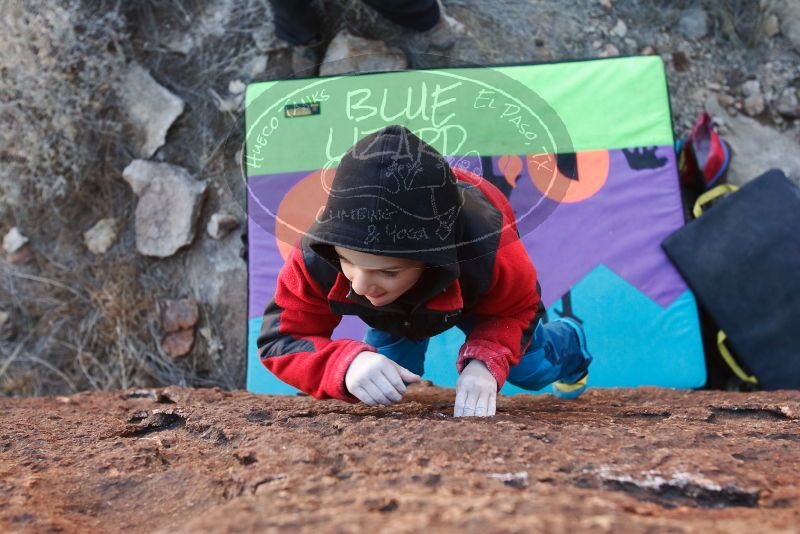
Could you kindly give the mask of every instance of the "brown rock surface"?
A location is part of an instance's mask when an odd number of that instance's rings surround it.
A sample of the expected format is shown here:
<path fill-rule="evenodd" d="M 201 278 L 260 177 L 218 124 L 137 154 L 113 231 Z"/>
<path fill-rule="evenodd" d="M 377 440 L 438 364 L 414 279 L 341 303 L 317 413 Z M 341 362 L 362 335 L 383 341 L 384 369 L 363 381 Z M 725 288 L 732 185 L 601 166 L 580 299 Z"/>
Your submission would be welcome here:
<path fill-rule="evenodd" d="M 691 532 L 795 531 L 800 521 L 800 392 L 753 393 L 685 392 L 654 388 L 591 390 L 576 402 L 560 401 L 549 395 L 499 397 L 496 417 L 488 419 L 452 419 L 453 390 L 413 386 L 404 402 L 383 409 L 301 397 L 259 396 L 242 392 L 171 388 L 0 400 L 0 532 L 264 532 L 281 530 L 325 532 L 399 531 L 520 532 L 546 531 Z"/>

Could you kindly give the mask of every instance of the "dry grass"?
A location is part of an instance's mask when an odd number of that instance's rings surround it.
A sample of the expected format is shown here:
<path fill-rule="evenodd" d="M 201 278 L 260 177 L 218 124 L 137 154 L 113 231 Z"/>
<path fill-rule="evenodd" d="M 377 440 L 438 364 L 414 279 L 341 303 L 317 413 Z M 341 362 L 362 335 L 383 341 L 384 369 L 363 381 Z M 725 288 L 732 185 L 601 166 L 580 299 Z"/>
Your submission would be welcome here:
<path fill-rule="evenodd" d="M 145 64 L 157 80 L 187 101 L 188 109 L 172 129 L 159 158 L 184 166 L 198 177 L 219 184 L 241 141 L 240 116 L 219 112 L 212 90 L 225 95 L 228 82 L 264 51 L 253 46 L 251 32 L 265 23 L 266 0 L 239 2 L 220 0 L 212 3 L 149 1 L 132 3 L 108 0 L 58 3 L 19 0 L 0 3 L 0 51 L 5 59 L 0 87 L 0 234 L 17 225 L 30 238 L 35 260 L 19 267 L 0 260 L 0 308 L 10 313 L 18 336 L 0 343 L 0 395 L 37 395 L 167 384 L 242 386 L 242 365 L 232 365 L 219 355 L 217 332 L 211 326 L 215 311 L 206 306 L 201 322 L 210 339 L 198 335 L 193 356 L 177 363 L 159 351 L 158 301 L 192 294 L 183 281 L 181 256 L 164 260 L 147 259 L 136 254 L 133 231 L 135 198 L 121 178 L 121 169 L 135 157 L 115 88 L 130 58 Z M 83 245 L 83 233 L 100 218 L 116 217 L 123 231 L 110 252 L 95 258 Z M 193 35 L 197 45 L 186 55 L 168 50 L 164 43 L 181 35 Z"/>

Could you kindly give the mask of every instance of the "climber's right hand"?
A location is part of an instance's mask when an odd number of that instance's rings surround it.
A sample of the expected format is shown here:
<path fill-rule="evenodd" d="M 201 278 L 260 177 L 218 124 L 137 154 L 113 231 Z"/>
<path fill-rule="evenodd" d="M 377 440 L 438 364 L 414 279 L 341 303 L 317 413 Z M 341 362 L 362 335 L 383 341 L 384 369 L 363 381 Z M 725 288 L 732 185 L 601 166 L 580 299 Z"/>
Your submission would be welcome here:
<path fill-rule="evenodd" d="M 365 351 L 358 354 L 348 367 L 345 378 L 345 384 L 348 391 L 354 396 L 366 404 L 371 405 L 387 405 L 401 400 L 406 391 L 406 384 L 420 381 L 421 377 L 413 373 L 386 357 L 376 352 Z"/>

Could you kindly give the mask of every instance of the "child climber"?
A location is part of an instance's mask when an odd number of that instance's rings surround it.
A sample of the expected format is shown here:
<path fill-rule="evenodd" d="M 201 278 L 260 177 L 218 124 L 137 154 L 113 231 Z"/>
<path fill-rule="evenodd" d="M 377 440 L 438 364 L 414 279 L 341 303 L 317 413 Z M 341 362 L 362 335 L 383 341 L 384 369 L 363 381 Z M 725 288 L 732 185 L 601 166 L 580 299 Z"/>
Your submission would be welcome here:
<path fill-rule="evenodd" d="M 556 396 L 575 398 L 585 389 L 590 358 L 581 326 L 570 319 L 557 319 L 546 324 L 536 271 L 520 240 L 512 208 L 503 194 L 490 183 L 463 169 L 451 168 L 441 154 L 401 125 L 390 125 L 361 139 L 345 153 L 330 183 L 328 202 L 281 269 L 273 301 L 267 306 L 257 344 L 263 364 L 280 379 L 317 398 L 330 398 L 383 406 L 401 400 L 407 385 L 420 380 L 429 338 L 454 326 L 465 332 L 466 340 L 454 356 L 458 376 L 454 416 L 494 416 L 496 395 L 506 380 L 523 389 L 538 390 L 552 383 Z M 364 340 L 329 339 L 343 315 L 357 315 L 370 327 Z"/>

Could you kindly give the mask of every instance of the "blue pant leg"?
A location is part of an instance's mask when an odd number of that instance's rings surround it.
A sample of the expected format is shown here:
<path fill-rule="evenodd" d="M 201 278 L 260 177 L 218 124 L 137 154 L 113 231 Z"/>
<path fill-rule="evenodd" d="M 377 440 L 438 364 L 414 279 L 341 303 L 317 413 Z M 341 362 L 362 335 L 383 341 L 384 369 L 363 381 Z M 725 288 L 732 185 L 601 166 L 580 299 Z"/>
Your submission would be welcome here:
<path fill-rule="evenodd" d="M 401 366 L 418 375 L 422 376 L 424 372 L 424 359 L 429 340 L 427 338 L 419 341 L 415 341 L 403 336 L 398 336 L 385 331 L 369 328 L 363 341 L 377 348 L 377 352 L 392 360 Z"/>
<path fill-rule="evenodd" d="M 562 319 L 557 319 L 546 324 L 539 322 L 534 332 L 530 348 L 522 357 L 518 365 L 511 368 L 507 380 L 514 385 L 527 390 L 539 390 L 558 380 L 570 383 L 577 381 L 587 369 L 592 359 L 582 346 L 576 330 L 582 328 L 576 323 Z"/>

